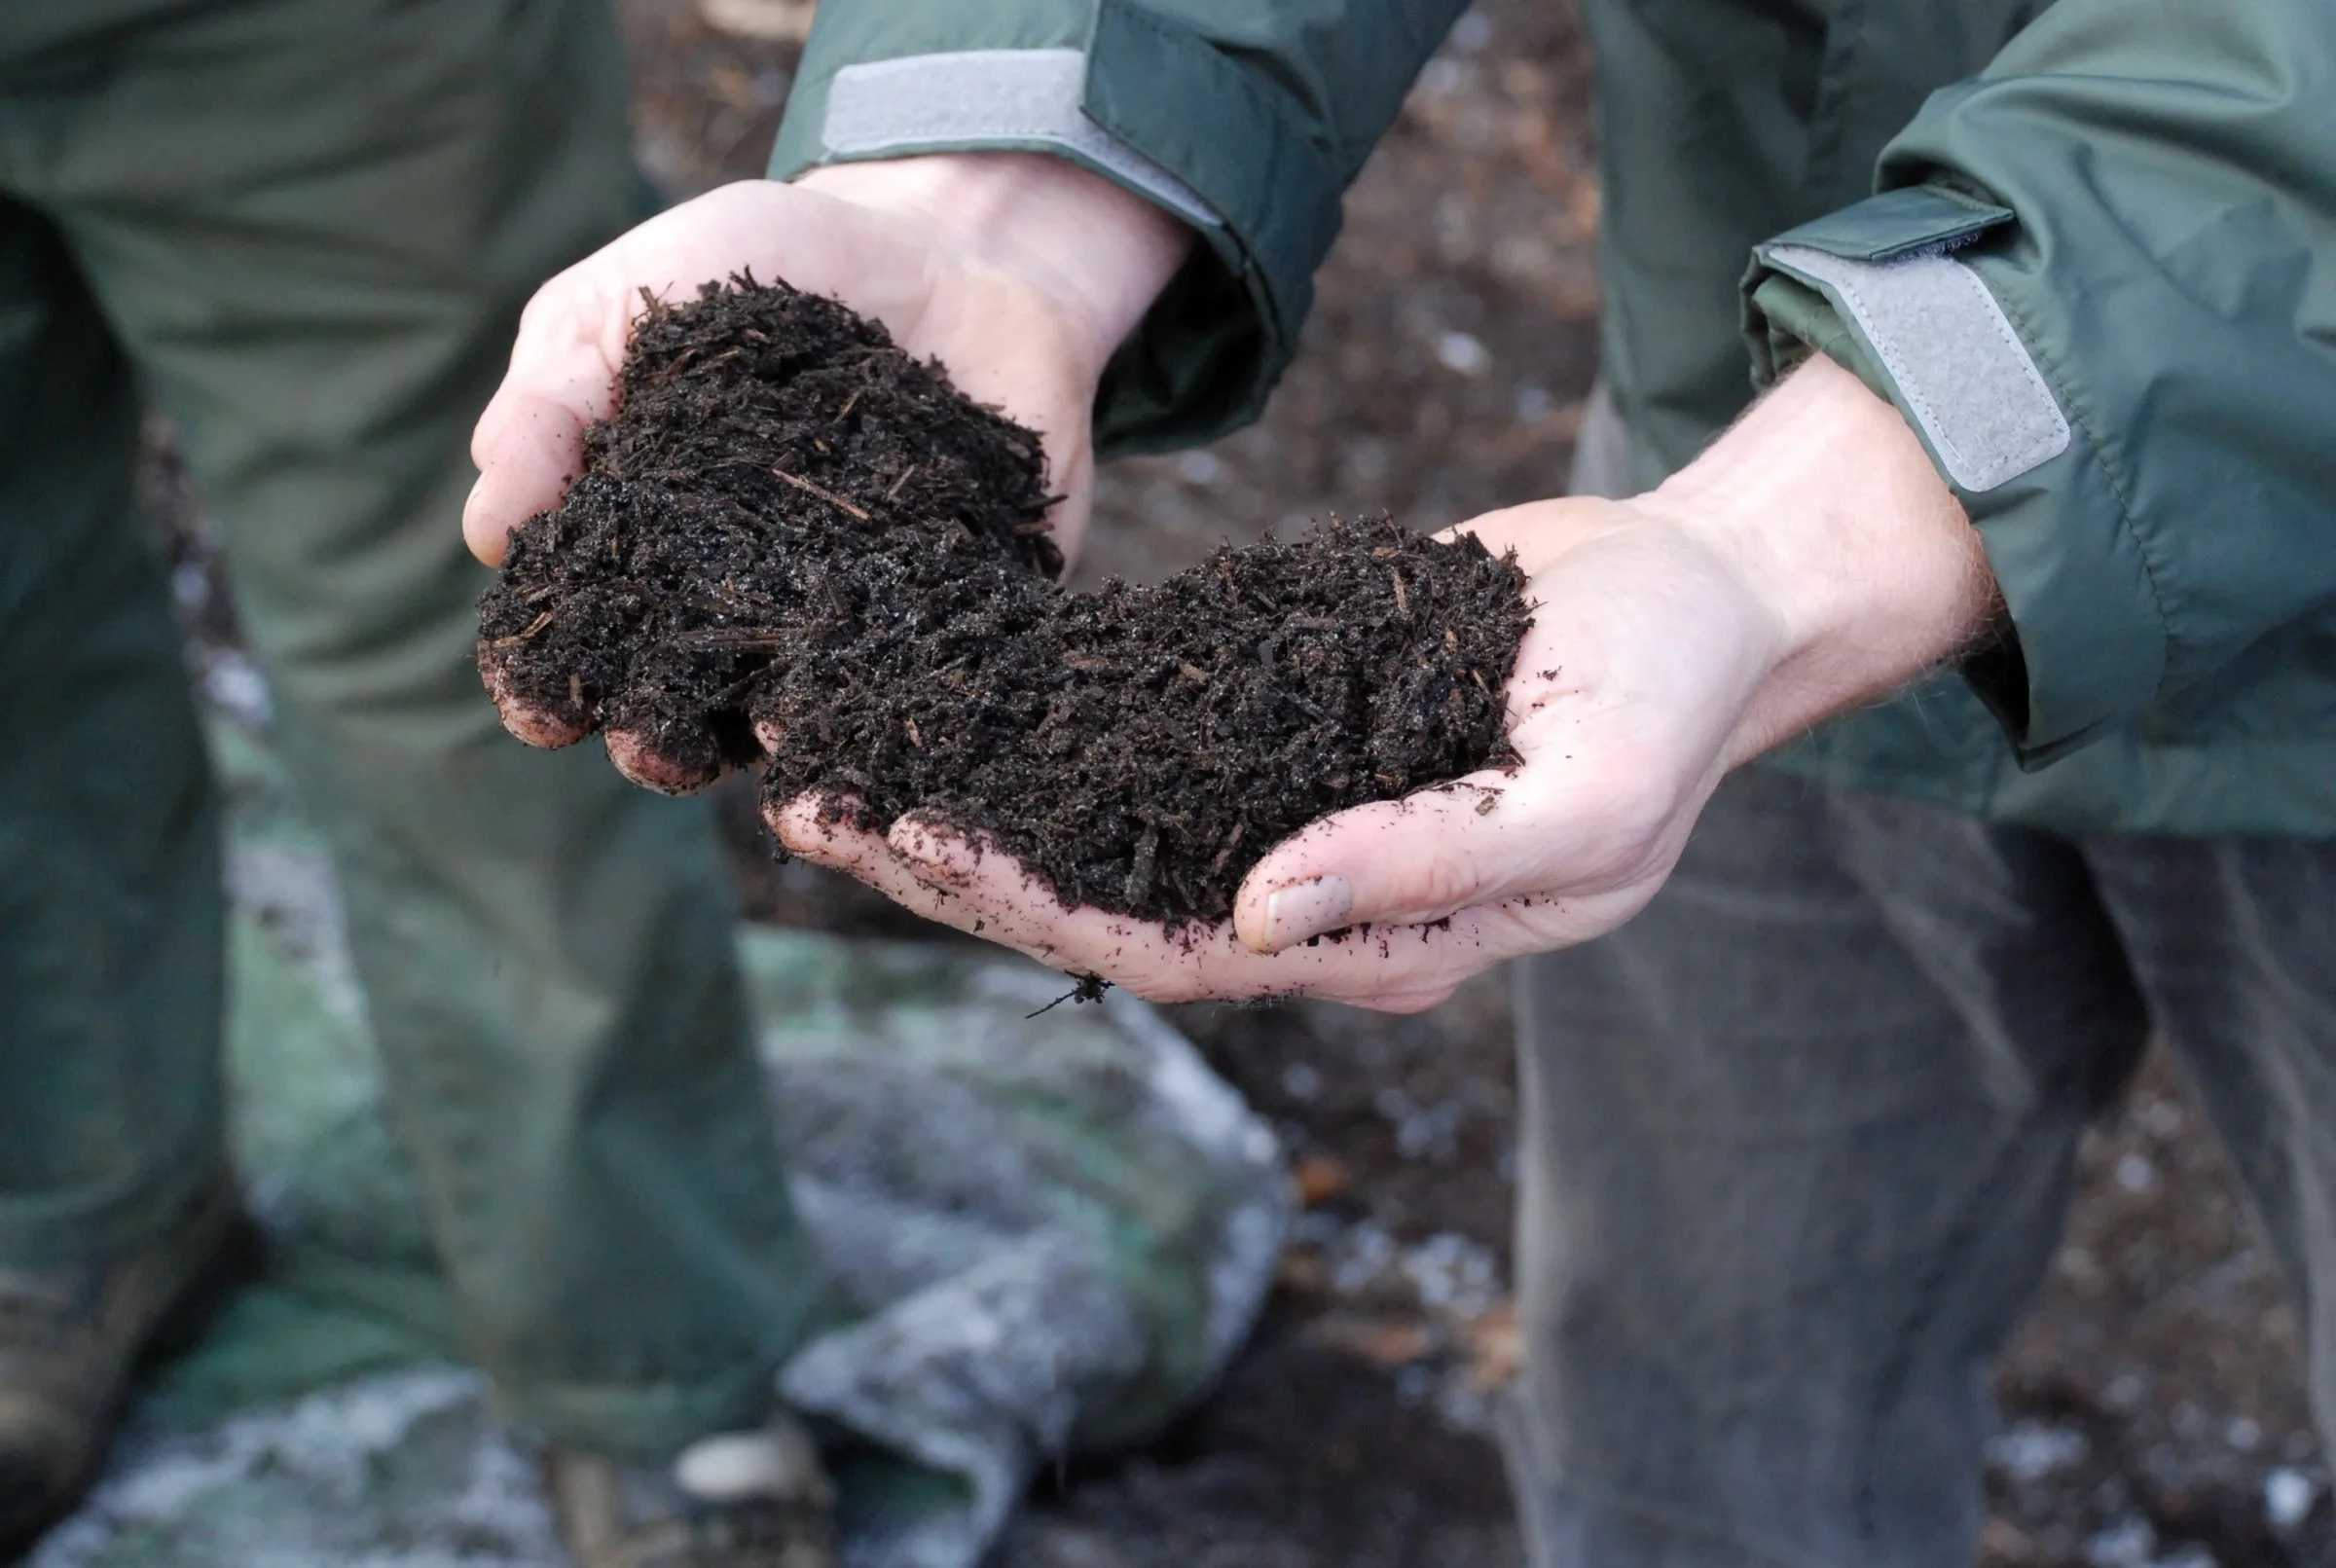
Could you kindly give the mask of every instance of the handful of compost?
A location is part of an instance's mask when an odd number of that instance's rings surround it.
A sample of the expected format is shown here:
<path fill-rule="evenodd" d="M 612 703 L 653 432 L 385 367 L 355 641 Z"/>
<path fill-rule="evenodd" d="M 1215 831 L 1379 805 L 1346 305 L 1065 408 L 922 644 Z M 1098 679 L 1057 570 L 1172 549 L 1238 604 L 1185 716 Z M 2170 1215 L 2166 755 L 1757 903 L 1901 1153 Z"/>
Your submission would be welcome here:
<path fill-rule="evenodd" d="M 514 532 L 500 577 L 481 600 L 480 668 L 506 710 L 539 716 L 528 738 L 568 741 L 599 729 L 635 779 L 673 791 L 702 786 L 729 767 L 763 762 L 766 811 L 811 795 L 833 818 L 877 830 L 911 811 L 1017 859 L 1064 901 L 1175 926 L 1226 919 L 1243 875 L 1275 844 L 1310 821 L 1352 806 L 1398 797 L 1509 761 L 1502 694 L 1529 620 L 1520 569 L 1470 537 L 1439 543 L 1379 518 L 1323 524 L 1296 543 L 1228 547 L 1155 586 L 1110 581 L 1091 596 L 1059 589 L 1040 441 L 893 345 L 883 328 L 829 299 L 737 278 L 677 309 L 654 306 L 636 324 L 615 413 L 587 432 L 585 471 L 560 504 Z"/>

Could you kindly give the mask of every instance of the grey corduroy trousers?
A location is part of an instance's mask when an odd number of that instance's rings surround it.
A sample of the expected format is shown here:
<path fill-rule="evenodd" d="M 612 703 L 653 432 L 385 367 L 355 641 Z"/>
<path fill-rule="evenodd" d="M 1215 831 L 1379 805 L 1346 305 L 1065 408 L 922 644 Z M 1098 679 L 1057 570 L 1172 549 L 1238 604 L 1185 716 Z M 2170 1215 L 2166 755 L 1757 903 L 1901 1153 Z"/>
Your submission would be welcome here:
<path fill-rule="evenodd" d="M 1517 1270 L 1528 1367 L 1509 1413 L 1509 1451 L 1537 1568 L 1967 1568 L 1976 1551 L 1990 1364 L 2029 1301 L 2061 1234 L 2078 1136 L 2129 1077 L 2153 1033 L 2169 1044 L 2208 1110 L 2264 1228 L 2299 1293 L 2315 1404 L 2324 1430 L 2336 1412 L 2336 843 L 2281 839 L 2071 838 L 1989 824 L 1924 801 L 1826 787 L 1755 766 L 1721 788 L 1667 888 L 1636 921 L 1603 940 L 1519 966 L 1523 1138 Z M 1598 415 L 1585 448 L 1621 438 Z M 1579 489 L 1603 490 L 1593 449 Z"/>

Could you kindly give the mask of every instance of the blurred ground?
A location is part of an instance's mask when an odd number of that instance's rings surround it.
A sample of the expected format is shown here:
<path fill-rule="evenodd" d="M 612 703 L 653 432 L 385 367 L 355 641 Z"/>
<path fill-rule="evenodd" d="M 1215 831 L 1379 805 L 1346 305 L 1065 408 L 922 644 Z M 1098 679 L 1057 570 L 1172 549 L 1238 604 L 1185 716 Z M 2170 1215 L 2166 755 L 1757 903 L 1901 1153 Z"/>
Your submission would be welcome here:
<path fill-rule="evenodd" d="M 1151 1450 L 1052 1477 L 1001 1555 L 1001 1568 L 1510 1568 L 1523 1563 L 1486 1412 L 1517 1351 L 1506 1298 L 1515 1109 L 1506 989 L 1488 976 L 1426 1016 L 1395 1020 L 1326 1005 L 1179 1008 L 1175 1019 L 1288 1138 L 1309 1203 L 1264 1328 L 1216 1399 Z M 1123 463 L 1103 475 L 1095 544 L 1080 575 L 1155 576 L 1193 561 L 1217 542 L 1383 505 L 1423 529 L 1560 491 L 1595 357 L 1597 192 L 1590 163 L 1588 56 L 1565 0 L 1482 0 L 1431 67 L 1354 192 L 1301 355 L 1261 424 L 1200 452 Z M 2336 1513 L 2298 1380 L 2295 1323 L 2195 1101 L 2162 1059 L 2154 1059 L 2114 1118 L 2085 1142 L 2077 1209 L 2042 1299 L 2000 1372 L 2005 1426 L 1990 1453 L 1986 1568 L 2336 1568 Z M 677 195 L 758 172 L 790 80 L 802 0 L 621 0 L 636 59 L 637 141 L 651 175 Z M 746 792 L 731 792 L 742 897 L 757 917 L 846 931 L 912 933 L 919 924 L 860 890 L 802 866 L 771 867 Z M 185 519 L 193 510 L 165 456 L 147 475 L 157 510 Z"/>

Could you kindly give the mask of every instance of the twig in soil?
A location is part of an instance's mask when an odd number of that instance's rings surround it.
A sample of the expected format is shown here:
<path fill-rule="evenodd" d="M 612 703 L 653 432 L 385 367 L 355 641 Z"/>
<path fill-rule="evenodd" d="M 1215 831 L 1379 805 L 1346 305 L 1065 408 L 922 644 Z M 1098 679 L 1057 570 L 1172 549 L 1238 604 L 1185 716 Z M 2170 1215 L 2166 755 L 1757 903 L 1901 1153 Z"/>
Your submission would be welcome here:
<path fill-rule="evenodd" d="M 773 466 L 769 471 L 780 480 L 806 492 L 862 522 L 871 521 L 869 513 L 814 482 Z"/>
<path fill-rule="evenodd" d="M 513 645 L 526 641 L 552 622 L 557 611 L 548 609 L 543 611 L 528 626 L 519 633 L 494 639 L 489 643 L 489 647 L 499 648 Z"/>
<path fill-rule="evenodd" d="M 1211 865 L 1211 875 L 1220 874 L 1244 836 L 1245 823 L 1236 822 Z"/>
<path fill-rule="evenodd" d="M 700 351 L 695 346 L 685 348 L 652 378 L 651 384 L 661 383 L 679 374 L 699 357 Z"/>

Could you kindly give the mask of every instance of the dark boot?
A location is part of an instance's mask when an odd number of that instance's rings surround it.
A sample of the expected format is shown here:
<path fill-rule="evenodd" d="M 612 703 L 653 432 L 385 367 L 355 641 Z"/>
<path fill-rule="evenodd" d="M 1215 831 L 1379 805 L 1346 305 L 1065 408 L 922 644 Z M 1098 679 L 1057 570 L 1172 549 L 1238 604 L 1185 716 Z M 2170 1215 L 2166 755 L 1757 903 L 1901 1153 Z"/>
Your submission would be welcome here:
<path fill-rule="evenodd" d="M 0 1269 L 0 1562 L 12 1561 L 79 1503 L 99 1466 L 136 1368 L 147 1353 L 188 1341 L 255 1259 L 256 1246 L 236 1193 L 224 1183 L 191 1203 L 162 1233 L 138 1247 L 81 1262 L 40 1269 Z"/>

